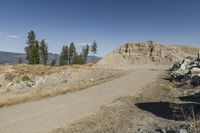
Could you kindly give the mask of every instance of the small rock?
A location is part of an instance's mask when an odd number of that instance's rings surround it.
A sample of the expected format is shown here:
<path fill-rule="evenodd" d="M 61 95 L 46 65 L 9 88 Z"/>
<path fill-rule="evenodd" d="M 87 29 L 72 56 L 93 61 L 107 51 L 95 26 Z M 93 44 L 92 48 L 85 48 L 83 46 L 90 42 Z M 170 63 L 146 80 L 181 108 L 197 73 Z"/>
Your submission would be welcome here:
<path fill-rule="evenodd" d="M 188 133 L 186 129 L 179 129 L 179 133 Z"/>
<path fill-rule="evenodd" d="M 155 130 L 157 133 L 164 133 L 168 132 L 164 129 L 159 128 Z"/>
<path fill-rule="evenodd" d="M 196 75 L 200 74 L 200 68 L 194 67 L 191 69 L 191 73 L 192 75 Z"/>
<path fill-rule="evenodd" d="M 25 84 L 29 87 L 30 87 L 34 86 L 34 82 L 33 81 L 29 81 Z"/>
<path fill-rule="evenodd" d="M 191 80 L 191 84 L 195 86 L 199 86 L 200 84 L 200 76 L 196 75 L 194 75 Z"/>
<path fill-rule="evenodd" d="M 15 83 L 11 82 L 7 84 L 9 85 L 7 86 L 10 86 L 15 85 L 13 84 Z"/>
<path fill-rule="evenodd" d="M 138 133 L 143 133 L 143 131 L 140 127 L 138 130 Z"/>
<path fill-rule="evenodd" d="M 67 79 L 63 79 L 62 81 L 61 79 L 61 83 L 65 83 L 69 81 Z"/>
<path fill-rule="evenodd" d="M 92 82 L 96 81 L 93 79 L 88 80 L 91 82 Z"/>
<path fill-rule="evenodd" d="M 170 127 L 167 127 L 166 129 L 166 133 L 176 133 L 175 130 Z"/>

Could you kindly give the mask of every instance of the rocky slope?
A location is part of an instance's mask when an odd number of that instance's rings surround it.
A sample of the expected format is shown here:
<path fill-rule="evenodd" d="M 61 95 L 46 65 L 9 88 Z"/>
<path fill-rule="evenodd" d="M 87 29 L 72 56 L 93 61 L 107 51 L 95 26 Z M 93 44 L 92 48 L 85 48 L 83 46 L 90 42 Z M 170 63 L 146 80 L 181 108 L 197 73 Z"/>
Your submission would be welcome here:
<path fill-rule="evenodd" d="M 104 58 L 98 62 L 95 66 L 98 67 L 107 67 L 122 68 L 130 66 L 133 64 L 152 64 L 169 65 L 181 60 L 186 57 L 190 56 L 192 57 L 196 56 L 200 49 L 187 46 L 171 45 L 164 45 L 157 42 L 152 41 L 148 41 L 146 42 L 132 43 L 128 43 L 121 46 L 110 53 Z"/>

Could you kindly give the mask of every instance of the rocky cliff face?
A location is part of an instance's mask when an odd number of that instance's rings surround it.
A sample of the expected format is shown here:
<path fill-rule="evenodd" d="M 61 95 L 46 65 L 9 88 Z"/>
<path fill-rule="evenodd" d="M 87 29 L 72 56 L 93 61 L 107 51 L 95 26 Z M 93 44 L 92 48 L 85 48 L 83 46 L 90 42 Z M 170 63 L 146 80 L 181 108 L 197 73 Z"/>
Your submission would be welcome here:
<path fill-rule="evenodd" d="M 163 45 L 159 43 L 152 41 L 146 41 L 148 42 L 134 43 L 128 43 L 121 46 L 112 52 L 110 53 L 104 58 L 98 62 L 95 66 L 114 67 L 126 67 L 127 65 L 138 64 L 152 64 L 169 65 L 181 60 L 186 57 L 190 56 L 192 57 L 196 56 L 200 49 L 187 46 L 175 46 Z"/>

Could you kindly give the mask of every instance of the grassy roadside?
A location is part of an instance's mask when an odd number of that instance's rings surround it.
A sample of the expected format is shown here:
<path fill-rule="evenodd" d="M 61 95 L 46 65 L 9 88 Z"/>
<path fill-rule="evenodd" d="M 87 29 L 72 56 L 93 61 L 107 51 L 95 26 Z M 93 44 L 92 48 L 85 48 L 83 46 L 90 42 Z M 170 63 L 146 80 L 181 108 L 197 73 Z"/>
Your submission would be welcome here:
<path fill-rule="evenodd" d="M 194 123 L 193 121 L 177 120 L 171 119 L 170 117 L 166 118 L 164 115 L 169 111 L 166 109 L 170 107 L 164 103 L 179 103 L 181 102 L 178 98 L 180 95 L 179 91 L 174 87 L 173 83 L 172 83 L 165 79 L 166 74 L 162 74 L 158 77 L 157 81 L 151 84 L 146 87 L 138 94 L 134 96 L 129 96 L 118 98 L 108 105 L 102 106 L 100 110 L 95 113 L 75 122 L 68 127 L 65 127 L 53 130 L 52 133 L 110 133 L 123 133 L 152 132 L 156 132 L 155 129 L 164 129 L 169 127 L 171 128 L 178 129 L 181 124 L 190 125 Z M 146 103 L 150 103 L 150 106 L 146 106 L 147 108 L 146 110 L 138 107 L 137 104 L 141 104 Z M 153 111 L 149 110 L 152 108 L 153 106 Z M 158 114 L 158 112 L 161 113 L 162 114 Z M 178 105 L 180 104 L 175 104 Z"/>
<path fill-rule="evenodd" d="M 61 85 L 57 87 L 59 88 L 49 90 L 45 89 L 43 89 L 32 91 L 17 95 L 4 98 L 1 98 L 0 101 L 0 107 L 8 106 L 17 104 L 22 103 L 33 101 L 40 100 L 46 98 L 55 96 L 59 95 L 63 95 L 67 93 L 71 93 L 77 91 L 83 90 L 92 86 L 98 85 L 102 83 L 110 81 L 119 77 L 125 74 L 124 72 L 119 72 L 119 73 L 105 79 L 101 79 L 97 81 L 85 83 L 81 83 L 74 85 L 69 86 Z"/>

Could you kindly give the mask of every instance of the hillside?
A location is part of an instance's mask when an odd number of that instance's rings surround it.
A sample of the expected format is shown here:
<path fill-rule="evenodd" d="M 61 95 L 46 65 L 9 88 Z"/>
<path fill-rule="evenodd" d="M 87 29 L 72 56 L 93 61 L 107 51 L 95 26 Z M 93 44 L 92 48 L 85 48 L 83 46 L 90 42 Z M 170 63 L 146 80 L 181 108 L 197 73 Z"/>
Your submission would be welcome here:
<path fill-rule="evenodd" d="M 16 64 L 18 63 L 18 59 L 21 58 L 22 58 L 23 62 L 26 63 L 27 63 L 26 56 L 26 54 L 24 53 L 18 53 L 8 52 L 0 51 L 0 64 Z M 49 64 L 54 60 L 56 60 L 57 65 L 59 62 L 59 55 L 57 54 L 49 53 L 48 58 L 49 58 L 48 60 L 48 64 Z M 88 56 L 88 62 L 90 62 L 97 61 L 101 59 L 101 57 L 93 56 Z"/>
<path fill-rule="evenodd" d="M 148 41 L 146 42 L 132 43 L 128 43 L 121 46 L 110 53 L 96 64 L 95 67 L 107 67 L 122 68 L 130 66 L 132 66 L 132 64 L 138 65 L 143 64 L 147 64 L 166 65 L 170 65 L 174 63 L 175 62 L 179 61 L 184 58 L 189 56 L 193 57 L 197 55 L 197 54 L 200 50 L 199 48 L 194 48 L 189 46 L 177 45 L 166 45 L 162 44 L 152 41 Z"/>
<path fill-rule="evenodd" d="M 18 53 L 8 52 L 0 51 L 0 64 L 16 64 L 18 63 L 18 59 L 21 58 L 22 58 L 22 59 L 24 63 L 27 63 L 26 56 L 26 54 L 24 53 Z M 48 56 L 49 60 L 48 58 L 48 63 L 49 63 L 54 60 L 56 60 L 58 63 L 59 57 L 59 55 L 57 54 L 49 53 Z"/>

